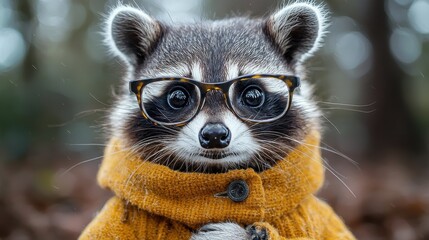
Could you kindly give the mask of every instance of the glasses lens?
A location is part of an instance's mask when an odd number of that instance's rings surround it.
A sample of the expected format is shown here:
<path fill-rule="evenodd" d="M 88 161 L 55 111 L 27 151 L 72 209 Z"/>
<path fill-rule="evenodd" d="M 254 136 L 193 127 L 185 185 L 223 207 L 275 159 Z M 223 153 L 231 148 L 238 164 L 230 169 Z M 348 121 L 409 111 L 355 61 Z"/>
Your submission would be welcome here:
<path fill-rule="evenodd" d="M 237 82 L 232 85 L 229 91 L 229 97 L 232 106 L 237 115 L 246 120 L 255 121 L 267 121 L 275 119 L 284 115 L 288 108 L 289 94 L 289 88 L 283 80 L 272 77 L 264 77 L 262 78 L 255 78 L 245 79 Z"/>
<path fill-rule="evenodd" d="M 147 84 L 143 89 L 141 98 L 142 108 L 144 112 L 151 120 L 164 124 L 178 124 L 189 120 L 196 114 L 201 99 L 201 95 L 198 87 L 193 84 L 184 82 L 180 82 L 176 80 L 164 80 Z"/>

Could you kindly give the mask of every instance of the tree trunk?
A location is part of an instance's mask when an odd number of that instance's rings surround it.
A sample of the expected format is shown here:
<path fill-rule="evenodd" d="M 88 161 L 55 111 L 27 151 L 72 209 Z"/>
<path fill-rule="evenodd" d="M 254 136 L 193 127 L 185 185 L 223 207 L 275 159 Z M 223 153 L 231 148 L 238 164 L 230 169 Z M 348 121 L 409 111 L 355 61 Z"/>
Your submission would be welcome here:
<path fill-rule="evenodd" d="M 373 45 L 373 51 L 374 63 L 372 69 L 364 80 L 364 88 L 366 92 L 365 99 L 375 99 L 376 103 L 376 113 L 368 115 L 367 122 L 369 129 L 370 153 L 370 159 L 382 161 L 382 156 L 397 156 L 397 159 L 402 159 L 403 156 L 415 156 L 424 151 L 424 139 L 412 117 L 411 110 L 407 104 L 403 86 L 407 83 L 404 81 L 405 75 L 393 58 L 389 46 L 389 40 L 391 33 L 388 16 L 385 12 L 385 5 L 384 1 L 378 0 L 370 0 L 366 1 L 366 12 L 361 20 L 368 36 Z M 406 161 L 413 161 L 413 159 L 404 159 Z"/>

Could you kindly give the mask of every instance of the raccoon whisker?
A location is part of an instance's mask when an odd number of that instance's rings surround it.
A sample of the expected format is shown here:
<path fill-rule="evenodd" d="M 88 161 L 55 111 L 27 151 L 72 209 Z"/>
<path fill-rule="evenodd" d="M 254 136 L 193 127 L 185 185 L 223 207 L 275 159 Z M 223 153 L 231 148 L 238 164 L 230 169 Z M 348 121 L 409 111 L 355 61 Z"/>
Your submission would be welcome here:
<path fill-rule="evenodd" d="M 166 151 L 162 154 L 158 155 L 154 162 L 154 163 L 158 163 L 161 160 L 166 159 L 168 160 L 166 166 L 169 167 L 174 166 L 174 165 L 177 161 L 177 156 L 174 156 L 172 160 L 171 158 L 174 153 L 169 151 Z"/>
<path fill-rule="evenodd" d="M 186 161 L 182 161 L 181 166 L 180 164 L 180 169 L 183 169 L 183 166 L 185 166 L 186 173 L 188 170 L 188 165 Z"/>
<path fill-rule="evenodd" d="M 345 182 L 341 177 L 348 179 L 343 175 L 339 174 L 338 171 L 337 171 L 328 163 L 326 159 L 322 158 L 322 159 L 325 164 L 323 165 L 324 169 L 328 170 L 331 174 L 337 178 L 337 179 L 352 195 L 352 196 L 356 198 L 357 197 L 353 191 L 351 189 Z M 317 160 L 312 158 L 310 158 L 315 161 Z M 308 154 L 305 154 L 305 156 L 308 156 Z"/>
<path fill-rule="evenodd" d="M 185 172 L 189 172 L 189 164 L 185 161 L 181 160 L 178 156 L 174 156 L 173 160 L 174 164 L 172 165 L 176 165 L 179 161 L 181 163 L 180 165 L 180 169 L 183 169 L 184 167 L 185 171 Z"/>
<path fill-rule="evenodd" d="M 271 145 L 269 142 L 265 141 L 264 143 L 258 143 L 260 144 L 260 148 L 263 150 L 264 150 L 273 155 L 266 155 L 269 156 L 270 160 L 274 162 L 277 160 L 279 160 L 285 157 L 267 147 L 267 145 L 269 146 L 273 146 L 275 145 Z M 263 151 L 262 151 L 263 153 L 265 152 Z M 276 156 L 272 156 L 274 155 L 275 155 Z"/>
<path fill-rule="evenodd" d="M 85 160 L 82 161 L 71 166 L 65 170 L 61 173 L 58 173 L 58 176 L 61 177 L 62 177 L 69 172 L 75 168 L 79 166 L 96 160 L 100 159 L 104 157 L 104 155 L 103 155 L 96 157 Z M 125 149 L 118 151 L 111 154 L 112 155 L 116 154 L 121 152 L 128 151 L 128 149 Z"/>
<path fill-rule="evenodd" d="M 321 108 L 321 110 L 338 110 L 354 112 L 368 114 L 372 113 L 376 111 L 376 109 L 368 110 L 363 110 L 347 108 L 335 107 L 329 107 L 327 108 Z"/>
<path fill-rule="evenodd" d="M 262 136 L 266 135 L 275 136 L 284 136 L 284 133 L 280 133 L 276 131 L 267 130 L 256 128 L 252 128 L 253 132 L 254 131 L 253 135 L 256 136 Z"/>
<path fill-rule="evenodd" d="M 174 140 L 170 138 L 172 137 L 166 136 L 150 136 L 152 137 L 148 137 L 143 140 L 140 140 L 140 141 L 136 143 L 136 146 L 140 147 L 146 143 L 153 143 L 160 142 L 168 140 Z"/>
<path fill-rule="evenodd" d="M 261 170 L 266 169 L 270 169 L 276 162 L 276 160 L 281 159 L 272 155 L 279 155 L 276 152 L 268 148 L 264 147 L 264 150 L 260 152 L 259 158 L 255 159 L 260 162 L 264 168 Z M 285 172 L 282 170 L 277 170 L 280 171 Z"/>
<path fill-rule="evenodd" d="M 269 160 L 269 162 L 271 162 L 275 163 L 277 159 L 278 160 L 284 158 L 284 156 L 282 156 L 278 153 L 274 151 L 267 147 L 266 146 L 266 145 L 270 145 L 269 143 L 265 144 L 267 142 L 262 143 L 260 142 L 259 144 L 261 149 L 262 149 L 261 153 L 265 155 Z"/>
<path fill-rule="evenodd" d="M 75 164 L 68 168 L 57 176 L 62 177 L 69 172 L 75 168 L 83 164 L 87 163 L 103 158 L 103 156 L 98 156 L 100 157 L 97 157 L 85 160 Z"/>
<path fill-rule="evenodd" d="M 356 166 L 359 164 L 351 158 L 347 156 L 339 151 L 327 145 L 326 143 L 322 142 L 323 144 L 328 146 L 329 148 L 324 147 L 322 146 L 309 144 L 302 141 L 297 140 L 292 138 L 286 134 L 282 134 L 277 132 L 271 131 L 265 131 L 255 134 L 255 136 L 276 136 L 280 138 L 284 138 L 291 141 L 295 142 L 299 144 L 308 146 L 312 147 L 316 147 L 322 150 L 332 153 L 345 159 L 352 163 L 352 164 Z M 277 143 L 275 144 L 280 144 L 278 143 Z"/>
<path fill-rule="evenodd" d="M 188 172 L 189 165 L 187 161 L 182 159 L 185 158 L 192 158 L 193 156 L 193 154 L 186 153 L 183 149 L 179 149 L 181 150 L 175 155 L 173 161 L 174 159 L 174 164 L 177 164 L 177 162 L 181 161 L 180 169 L 183 169 L 184 166 L 186 172 Z"/>
<path fill-rule="evenodd" d="M 112 107 L 112 105 L 110 104 L 105 103 L 100 100 L 94 96 L 91 92 L 89 92 L 89 96 L 95 100 L 97 102 L 103 105 L 108 107 Z"/>
<path fill-rule="evenodd" d="M 355 104 L 338 103 L 333 102 L 317 101 L 316 103 L 329 105 L 338 106 L 345 106 L 350 107 L 363 108 L 373 106 L 377 103 L 375 101 L 371 103 L 367 104 L 361 104 L 363 105 Z"/>
<path fill-rule="evenodd" d="M 338 175 L 345 179 L 347 179 L 347 177 L 338 172 L 335 168 L 331 165 L 330 164 L 326 158 L 321 157 L 321 161 L 322 160 L 324 164 L 323 165 L 324 168 L 328 168 L 330 170 L 334 172 Z M 316 159 L 312 158 L 307 154 L 304 155 L 307 157 L 310 157 L 311 160 L 316 161 Z M 302 151 L 297 151 L 300 152 L 301 154 L 305 154 Z"/>
<path fill-rule="evenodd" d="M 260 156 L 259 154 L 255 154 L 254 157 L 252 157 L 253 162 L 255 162 L 257 167 L 257 171 L 261 171 L 261 166 L 259 164 L 260 161 L 259 156 Z M 247 163 L 247 167 L 249 167 L 251 162 L 250 161 Z"/>
<path fill-rule="evenodd" d="M 261 153 L 257 153 L 257 157 L 256 155 L 255 158 L 254 157 L 257 166 L 258 171 L 261 171 L 266 168 L 271 168 L 271 165 L 268 163 L 266 163 L 261 155 Z M 248 166 L 250 163 L 249 161 Z"/>
<path fill-rule="evenodd" d="M 194 130 L 190 128 L 190 126 L 189 125 L 185 125 L 184 128 L 186 128 L 190 130 L 188 133 L 188 131 L 182 131 L 182 133 L 190 139 L 194 138 L 193 137 L 189 135 L 189 132 L 193 132 Z"/>
<path fill-rule="evenodd" d="M 162 153 L 156 154 L 156 158 L 154 160 L 155 163 L 158 163 L 162 164 L 161 160 L 162 161 L 166 161 L 166 163 L 171 164 L 175 164 L 178 160 L 178 156 L 175 152 L 167 150 L 164 150 Z"/>
<path fill-rule="evenodd" d="M 63 127 L 69 124 L 74 121 L 87 116 L 94 113 L 101 112 L 108 112 L 109 110 L 110 109 L 106 109 L 100 108 L 102 109 L 97 109 L 85 110 L 78 113 L 73 116 L 72 119 L 62 123 L 56 124 L 48 124 L 48 127 L 51 128 L 59 127 Z"/>
<path fill-rule="evenodd" d="M 325 164 L 322 166 L 327 170 L 341 182 L 352 195 L 356 198 L 356 196 L 354 192 L 351 189 L 344 181 L 341 177 L 345 178 L 346 180 L 346 177 L 340 174 L 328 163 L 326 159 L 322 158 L 322 160 Z M 316 161 L 318 160 L 311 157 L 311 156 L 306 153 L 303 152 L 296 149 L 294 150 L 297 151 L 304 155 L 306 157 L 310 157 L 311 160 Z M 279 145 L 281 144 L 277 142 L 265 141 L 263 142 L 267 144 Z M 313 146 L 310 144 L 305 144 L 305 145 L 309 146 Z"/>
<path fill-rule="evenodd" d="M 154 147 L 153 146 L 150 152 L 149 151 L 150 156 L 149 154 L 148 158 L 151 158 L 155 156 L 160 155 L 160 156 L 158 157 L 163 158 L 168 152 L 163 149 L 159 150 L 158 148 Z M 127 179 L 125 183 L 125 185 L 129 185 L 128 184 L 130 180 L 134 175 L 143 165 L 143 161 L 146 161 L 146 159 L 143 159 L 143 160 L 136 169 L 133 170 L 133 171 Z M 157 160 L 155 159 L 154 163 L 156 163 Z"/>
<path fill-rule="evenodd" d="M 263 130 L 265 129 L 263 123 L 257 123 L 253 125 L 248 128 L 247 131 L 253 131 L 257 132 L 262 131 L 270 131 L 268 130 Z M 284 126 L 284 123 L 270 123 L 270 127 L 273 128 L 277 127 L 278 126 Z"/>
<path fill-rule="evenodd" d="M 260 152 L 258 152 L 255 160 L 259 163 L 263 164 L 262 165 L 262 166 L 261 168 L 260 166 L 258 170 L 260 171 L 264 169 L 262 167 L 265 167 L 263 166 L 270 168 L 271 168 L 271 165 L 264 160 L 263 156 L 261 156 L 261 153 L 265 155 L 268 155 L 269 159 L 270 158 L 272 157 L 270 156 L 264 152 L 258 153 Z"/>
<path fill-rule="evenodd" d="M 170 136 L 168 136 L 172 134 L 166 134 L 163 136 L 158 136 L 160 135 L 155 136 L 151 136 L 139 141 L 136 143 L 134 145 L 135 148 L 139 148 L 142 150 L 145 146 L 150 145 L 166 145 L 170 143 L 174 143 L 174 139 Z"/>
<path fill-rule="evenodd" d="M 174 134 L 179 132 L 178 130 L 170 128 L 168 128 L 164 126 L 165 127 L 162 127 L 158 129 L 157 130 L 157 131 L 165 133 L 169 133 L 170 135 L 170 133 Z M 135 133 L 142 132 L 150 130 L 154 130 L 151 128 L 147 128 L 141 127 L 143 128 L 140 128 L 134 131 L 129 132 L 131 133 Z"/>
<path fill-rule="evenodd" d="M 177 133 L 181 132 L 177 129 L 175 129 L 169 126 L 163 125 L 158 125 L 163 129 L 167 130 Z"/>
<path fill-rule="evenodd" d="M 159 149 L 158 145 L 145 145 L 142 147 L 138 147 L 134 146 L 132 150 L 130 151 L 130 155 L 134 154 L 139 155 L 141 160 L 144 161 L 148 161 L 147 158 L 151 159 L 153 152 L 157 151 L 157 149 Z M 144 151 L 140 150 L 144 148 Z M 145 155 L 151 155 L 147 157 Z"/>
<path fill-rule="evenodd" d="M 240 165 L 241 167 L 241 163 L 239 162 L 228 162 L 226 163 L 221 165 L 221 166 L 222 171 L 228 171 L 226 170 L 233 168 L 231 169 L 235 169 L 239 167 Z"/>
<path fill-rule="evenodd" d="M 156 107 L 157 110 L 171 123 L 172 121 L 162 112 L 160 108 Z M 164 109 L 163 109 L 164 111 L 166 110 Z"/>
<path fill-rule="evenodd" d="M 292 148 L 294 147 L 286 146 L 280 142 L 273 140 L 265 140 L 260 144 L 263 145 L 267 145 L 272 147 L 273 148 L 278 149 L 285 148 L 287 150 L 293 150 L 297 151 L 299 150 Z M 312 145 L 307 144 L 303 144 L 303 145 L 310 146 Z M 305 156 L 309 157 L 311 156 L 307 155 Z M 301 152 L 303 151 L 298 151 Z M 297 139 L 296 141 L 298 141 Z"/>
<path fill-rule="evenodd" d="M 231 164 L 232 164 L 234 168 L 240 168 L 241 165 L 242 167 L 243 163 L 241 162 L 231 162 Z M 249 164 L 249 163 L 247 160 L 244 164 L 246 167 L 247 168 Z M 227 170 L 227 166 L 226 166 L 223 167 L 225 172 Z"/>
<path fill-rule="evenodd" d="M 359 166 L 359 163 L 354 160 L 338 150 L 329 145 L 323 141 L 321 141 L 321 144 L 325 145 L 326 147 L 319 146 L 321 147 L 318 147 L 322 150 L 329 152 L 346 159 L 347 160 L 353 164 L 357 169 L 361 170 Z"/>
<path fill-rule="evenodd" d="M 297 171 L 302 172 L 299 167 L 298 167 L 295 165 L 290 165 L 290 167 L 292 167 L 296 169 Z M 285 171 L 286 170 L 276 169 L 276 171 L 280 171 L 278 172 L 284 173 Z M 308 177 L 306 176 L 305 175 L 306 181 L 308 181 Z M 272 153 L 274 151 L 268 151 Z M 304 155 L 308 156 L 307 154 Z M 315 159 L 314 159 L 312 160 L 317 160 Z M 297 164 L 299 164 L 298 162 Z"/>
<path fill-rule="evenodd" d="M 160 147 L 156 145 L 151 145 L 153 146 L 147 146 L 149 151 L 144 155 L 146 155 L 144 158 L 145 161 L 150 161 L 155 163 L 158 162 L 159 158 L 159 156 L 163 154 L 164 152 L 166 153 L 170 152 L 163 148 L 160 149 Z"/>
<path fill-rule="evenodd" d="M 201 168 L 203 173 L 208 173 L 209 172 L 208 165 L 206 163 L 202 162 L 201 161 L 200 166 Z"/>
<path fill-rule="evenodd" d="M 266 131 L 264 130 L 263 130 L 263 126 L 260 127 L 261 124 L 264 124 L 259 122 L 257 123 L 256 123 L 247 128 L 245 131 L 241 131 L 240 135 L 237 136 L 237 138 L 242 136 L 243 135 L 249 133 L 250 131 L 253 136 L 257 135 L 258 130 L 261 130 Z M 270 127 L 282 126 L 285 124 L 281 123 L 270 123 Z"/>
<path fill-rule="evenodd" d="M 209 164 L 206 163 L 208 162 L 202 162 L 198 165 L 200 165 L 199 168 L 201 168 L 203 172 L 209 172 Z M 224 165 L 221 165 L 222 170 L 226 170 L 224 169 L 228 167 L 227 166 L 232 164 L 233 166 L 233 163 L 228 163 Z M 200 150 L 199 153 L 200 153 L 204 152 Z"/>
<path fill-rule="evenodd" d="M 156 164 L 160 164 L 168 166 L 168 161 L 165 161 L 165 159 L 169 159 L 166 157 L 168 157 L 172 154 L 170 152 L 164 151 L 166 152 L 160 151 L 158 151 L 153 154 L 154 156 L 153 160 L 149 161 Z"/>
<path fill-rule="evenodd" d="M 160 127 L 156 130 L 162 130 L 174 133 L 178 133 L 181 132 L 177 129 L 173 128 L 175 127 L 172 127 L 164 125 L 157 125 L 157 127 Z M 153 128 L 146 128 L 142 127 L 141 129 L 151 130 Z"/>
<path fill-rule="evenodd" d="M 239 130 L 240 134 L 236 136 L 236 138 L 240 138 L 241 137 L 245 134 L 249 133 L 249 132 L 253 134 L 252 131 L 256 128 L 254 127 L 258 125 L 262 123 L 255 123 L 255 124 L 249 127 L 245 130 L 240 129 L 246 126 L 245 124 L 244 124 L 239 127 L 237 131 Z"/>
<path fill-rule="evenodd" d="M 203 172 L 203 173 L 207 171 L 206 164 L 207 163 L 201 162 L 197 165 L 199 166 L 196 168 L 196 172 L 200 172 L 199 171 Z"/>
<path fill-rule="evenodd" d="M 142 154 L 146 152 L 147 153 L 148 151 L 156 146 L 158 146 L 158 144 L 154 144 L 154 142 L 151 143 L 149 142 L 145 143 L 142 143 L 134 145 L 130 150 L 130 155 L 134 154 L 141 155 L 141 154 L 145 155 L 147 154 Z M 146 160 L 148 159 L 144 159 L 142 160 Z M 143 156 L 139 157 L 142 158 Z"/>
<path fill-rule="evenodd" d="M 143 165 L 143 160 L 136 169 L 134 169 L 125 182 L 125 186 L 127 186 L 132 178 L 136 173 Z M 151 152 L 150 153 L 151 155 L 147 158 L 151 158 L 152 156 L 156 156 L 156 154 L 160 154 L 163 158 L 162 154 L 166 154 L 162 152 L 168 152 L 163 149 L 159 150 L 161 151 L 155 151 L 158 149 L 153 148 Z M 154 163 L 157 161 L 153 161 Z M 156 153 L 153 153 L 154 152 Z"/>
<path fill-rule="evenodd" d="M 329 122 L 340 135 L 341 133 L 334 123 L 327 118 L 324 114 L 321 114 L 322 117 L 328 121 L 326 122 Z"/>
<path fill-rule="evenodd" d="M 129 111 L 133 111 L 137 114 L 141 114 L 140 110 L 137 104 L 136 105 L 135 107 L 128 108 L 122 107 L 120 104 L 119 106 L 117 105 L 114 106 L 115 109 L 118 109 L 129 112 Z"/>
<path fill-rule="evenodd" d="M 143 140 L 140 140 L 140 141 L 136 143 L 134 147 L 139 148 L 140 148 L 142 151 L 144 147 L 151 145 L 166 145 L 170 143 L 174 143 L 174 140 L 172 136 L 166 134 L 163 136 L 154 136 L 148 137 Z"/>
<path fill-rule="evenodd" d="M 290 164 L 289 167 L 291 167 L 295 169 L 301 173 L 302 173 L 302 172 L 299 167 L 296 166 L 301 163 L 299 163 L 299 162 L 293 165 Z M 311 156 L 310 156 L 307 154 L 301 151 L 298 152 L 302 153 L 305 156 L 310 158 L 313 161 L 317 161 L 317 159 L 315 159 Z M 285 170 L 277 169 L 276 170 L 276 171 L 285 172 Z M 303 174 L 307 182 L 308 182 L 308 177 Z M 273 154 L 275 152 L 268 150 L 269 153 Z M 292 148 L 288 148 L 288 150 L 292 150 Z M 329 168 L 328 171 L 330 171 Z"/>
<path fill-rule="evenodd" d="M 338 175 L 345 179 L 347 179 L 347 177 L 341 174 L 331 165 L 329 163 L 325 158 L 321 158 L 324 164 L 323 166 L 324 168 L 328 168 L 333 171 Z M 312 157 L 307 154 L 304 155 L 307 157 Z M 301 151 L 295 150 L 297 151 L 303 154 L 303 152 Z M 315 161 L 316 159 L 311 158 L 311 160 Z M 273 141 L 274 145 L 278 143 L 274 142 Z M 278 145 L 280 145 L 279 143 Z"/>
<path fill-rule="evenodd" d="M 256 119 L 256 118 L 259 114 L 261 111 L 261 109 L 259 109 L 257 113 L 251 118 L 249 119 Z"/>
<path fill-rule="evenodd" d="M 99 146 L 104 147 L 108 146 L 108 144 L 104 144 L 92 143 L 86 143 L 86 144 L 84 143 L 80 144 L 66 143 L 66 145 L 73 146 Z"/>
<path fill-rule="evenodd" d="M 329 168 L 324 168 L 326 169 L 340 181 L 352 195 L 355 198 L 357 198 L 356 194 L 352 191 L 350 187 L 345 183 L 343 179 L 342 179 L 333 171 Z"/>
<path fill-rule="evenodd" d="M 321 158 L 324 164 L 324 166 L 322 167 L 328 168 L 335 172 L 336 174 L 344 179 L 349 179 L 344 175 L 342 174 L 332 166 L 326 158 Z"/>
<path fill-rule="evenodd" d="M 271 140 L 274 141 L 285 137 L 281 134 L 277 132 L 271 131 L 265 131 L 258 133 L 254 133 L 253 136 L 256 137 L 263 137 L 265 138 L 269 136 L 271 137 L 275 137 L 275 138 Z"/>
<path fill-rule="evenodd" d="M 128 177 L 124 184 L 125 186 L 129 186 L 129 184 L 132 178 L 139 169 L 143 166 L 143 162 L 140 162 L 136 169 L 134 169 L 130 175 Z M 131 188 L 129 188 L 129 191 L 131 191 Z M 131 182 L 134 183 L 134 182 L 135 181 Z"/>
<path fill-rule="evenodd" d="M 198 153 L 200 152 L 194 152 L 190 153 L 181 148 L 173 150 L 175 151 L 172 152 L 176 154 L 175 155 L 172 161 L 172 165 L 177 165 L 178 162 L 181 161 L 180 169 L 183 169 L 184 166 L 186 172 L 190 171 L 189 170 L 189 165 L 192 164 L 196 164 L 196 162 L 190 163 L 186 160 L 182 160 L 185 159 L 191 159 L 200 154 Z M 201 168 L 204 164 L 203 162 L 198 168 Z"/>
<path fill-rule="evenodd" d="M 294 150 L 293 147 L 288 146 L 284 146 L 284 145 L 278 142 L 272 141 L 265 141 L 261 144 L 263 144 L 262 148 L 266 149 L 270 154 L 270 156 L 275 155 L 277 155 L 276 159 L 275 159 L 271 157 L 272 162 L 274 163 L 285 156 L 286 154 L 286 152 L 284 152 L 281 156 L 280 154 L 264 146 L 268 146 L 274 149 L 281 149 L 283 148 L 288 151 Z M 311 157 L 312 156 L 306 155 L 307 157 Z"/>

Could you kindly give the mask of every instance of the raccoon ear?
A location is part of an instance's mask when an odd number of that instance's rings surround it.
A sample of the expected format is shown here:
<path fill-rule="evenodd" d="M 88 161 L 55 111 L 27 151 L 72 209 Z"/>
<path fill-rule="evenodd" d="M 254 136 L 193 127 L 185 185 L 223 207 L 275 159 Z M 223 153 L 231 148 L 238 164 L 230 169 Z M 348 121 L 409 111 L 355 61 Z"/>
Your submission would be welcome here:
<path fill-rule="evenodd" d="M 274 14 L 267 20 L 267 25 L 268 33 L 273 39 L 280 49 L 282 53 L 289 62 L 301 62 L 310 57 L 320 46 L 327 26 L 327 12 L 323 7 L 314 5 L 307 2 L 297 2 L 285 7 Z"/>
<path fill-rule="evenodd" d="M 142 63 L 150 52 L 161 35 L 161 27 L 159 23 L 144 12 L 135 8 L 127 6 L 119 6 L 112 11 L 107 21 L 107 28 L 105 32 L 106 41 L 110 48 L 110 49 L 115 55 L 120 57 L 127 62 L 133 65 Z"/>

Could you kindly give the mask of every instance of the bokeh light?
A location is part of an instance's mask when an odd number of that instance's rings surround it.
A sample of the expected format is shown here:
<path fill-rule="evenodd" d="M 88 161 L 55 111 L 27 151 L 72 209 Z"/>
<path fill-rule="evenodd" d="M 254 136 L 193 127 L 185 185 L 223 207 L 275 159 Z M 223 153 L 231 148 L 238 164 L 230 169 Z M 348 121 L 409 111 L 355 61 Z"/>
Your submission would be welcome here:
<path fill-rule="evenodd" d="M 413 0 L 394 0 L 396 3 L 402 6 L 406 6 L 410 4 Z"/>
<path fill-rule="evenodd" d="M 422 52 L 422 42 L 413 32 L 408 29 L 404 28 L 396 28 L 393 32 L 390 39 L 390 48 L 395 58 L 401 62 L 407 64 L 413 63 L 418 59 Z"/>
<path fill-rule="evenodd" d="M 14 13 L 12 9 L 11 10 L 11 6 L 10 2 L 5 0 L 0 2 L 0 26 L 6 26 L 12 19 L 14 15 Z"/>
<path fill-rule="evenodd" d="M 155 15 L 158 19 L 169 22 L 189 22 L 201 18 L 202 2 L 199 0 L 189 0 L 185 2 L 173 0 L 162 0 L 157 2 L 160 7 L 159 11 Z"/>
<path fill-rule="evenodd" d="M 429 34 L 429 1 L 425 0 L 415 0 L 409 9 L 408 16 L 411 26 L 417 31 L 422 34 Z"/>
<path fill-rule="evenodd" d="M 0 72 L 9 70 L 14 67 L 21 63 L 25 56 L 26 50 L 26 43 L 23 38 L 22 34 L 15 29 L 11 28 L 0 28 Z"/>
<path fill-rule="evenodd" d="M 340 65 L 344 70 L 349 71 L 357 68 L 369 59 L 371 51 L 371 46 L 368 40 L 362 33 L 358 32 L 347 32 L 339 37 L 335 49 L 335 59 L 338 65 Z M 360 74 L 361 76 L 364 72 Z"/>
<path fill-rule="evenodd" d="M 64 41 L 68 36 L 71 26 L 71 22 L 68 16 L 69 16 L 71 4 L 69 0 L 60 0 L 56 1 L 44 0 L 40 0 L 35 3 L 37 11 L 36 12 L 39 23 L 37 31 L 37 36 L 41 41 L 58 42 Z M 78 18 L 83 16 L 72 16 Z"/>

